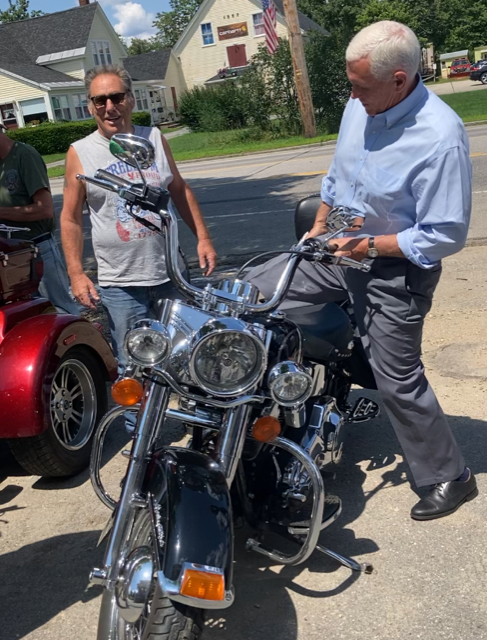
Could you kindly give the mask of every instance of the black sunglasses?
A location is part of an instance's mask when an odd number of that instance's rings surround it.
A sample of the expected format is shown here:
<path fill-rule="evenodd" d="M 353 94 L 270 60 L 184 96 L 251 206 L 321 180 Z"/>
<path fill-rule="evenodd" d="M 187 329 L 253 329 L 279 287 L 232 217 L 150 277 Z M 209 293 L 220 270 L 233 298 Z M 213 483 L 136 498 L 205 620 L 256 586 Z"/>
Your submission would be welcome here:
<path fill-rule="evenodd" d="M 93 103 L 97 108 L 106 107 L 107 101 L 110 100 L 113 105 L 118 105 L 124 102 L 126 94 L 126 92 L 118 92 L 107 95 L 90 96 L 90 98 Z"/>

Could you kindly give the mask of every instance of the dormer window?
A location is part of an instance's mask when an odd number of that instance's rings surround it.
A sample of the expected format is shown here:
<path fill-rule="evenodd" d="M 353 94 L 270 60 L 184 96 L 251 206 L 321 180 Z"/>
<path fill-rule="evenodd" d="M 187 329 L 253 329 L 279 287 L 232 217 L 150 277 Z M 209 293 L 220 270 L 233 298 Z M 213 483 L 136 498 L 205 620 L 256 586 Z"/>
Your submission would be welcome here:
<path fill-rule="evenodd" d="M 110 50 L 110 46 L 108 41 L 92 41 L 91 46 L 93 55 L 94 65 L 96 66 L 108 64 L 112 64 L 112 59 Z"/>

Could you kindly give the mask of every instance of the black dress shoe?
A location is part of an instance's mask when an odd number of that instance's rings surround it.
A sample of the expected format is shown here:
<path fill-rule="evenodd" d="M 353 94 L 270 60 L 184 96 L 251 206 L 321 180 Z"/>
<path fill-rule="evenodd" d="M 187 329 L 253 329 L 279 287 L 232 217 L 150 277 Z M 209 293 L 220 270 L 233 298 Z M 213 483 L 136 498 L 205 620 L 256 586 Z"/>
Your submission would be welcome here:
<path fill-rule="evenodd" d="M 426 496 L 421 499 L 411 510 L 411 517 L 416 520 L 430 520 L 446 516 L 456 511 L 462 504 L 475 498 L 478 494 L 475 476 L 470 471 L 470 477 L 466 482 L 454 481 L 446 482 L 435 485 Z"/>

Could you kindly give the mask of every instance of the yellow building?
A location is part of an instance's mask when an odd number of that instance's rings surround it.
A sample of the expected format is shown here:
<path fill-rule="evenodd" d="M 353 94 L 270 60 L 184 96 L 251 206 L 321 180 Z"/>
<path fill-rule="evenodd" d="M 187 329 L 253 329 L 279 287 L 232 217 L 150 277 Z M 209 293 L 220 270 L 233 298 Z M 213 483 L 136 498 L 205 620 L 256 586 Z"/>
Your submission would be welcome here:
<path fill-rule="evenodd" d="M 104 63 L 124 64 L 128 53 L 99 4 L 88 0 L 79 0 L 79 7 L 25 20 L 0 25 L 0 122 L 10 129 L 48 120 L 81 120 L 90 118 L 84 84 L 84 77 L 87 70 Z M 134 92 L 136 100 L 135 111 L 150 111 L 154 124 L 176 113 L 178 96 L 185 87 L 178 60 L 170 51 L 166 51 L 131 57 L 128 65 L 134 78 Z"/>
<path fill-rule="evenodd" d="M 222 81 L 220 70 L 230 68 L 240 70 L 246 67 L 250 58 L 257 52 L 259 45 L 265 42 L 262 7 L 261 0 L 204 0 L 199 9 L 184 31 L 173 50 L 181 64 L 183 75 L 188 88 L 198 85 L 210 84 Z M 277 17 L 277 25 L 276 29 L 278 37 L 287 38 L 288 33 L 283 11 L 282 0 L 274 0 Z M 299 23 L 303 34 L 311 30 L 316 30 L 328 35 L 326 30 L 299 12 Z"/>
<path fill-rule="evenodd" d="M 483 45 L 485 46 L 476 47 L 474 50 L 474 58 L 475 62 L 477 62 L 484 59 L 487 59 L 487 45 Z"/>

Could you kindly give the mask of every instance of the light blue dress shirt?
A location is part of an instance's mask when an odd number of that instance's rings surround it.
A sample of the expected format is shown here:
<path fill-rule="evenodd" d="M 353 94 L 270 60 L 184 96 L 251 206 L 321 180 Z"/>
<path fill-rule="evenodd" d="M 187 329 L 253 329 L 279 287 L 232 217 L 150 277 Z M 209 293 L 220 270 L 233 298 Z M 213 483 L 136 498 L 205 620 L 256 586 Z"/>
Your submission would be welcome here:
<path fill-rule="evenodd" d="M 351 98 L 344 111 L 335 153 L 329 172 L 323 179 L 321 195 L 323 201 L 332 206 L 346 206 L 366 218 L 361 231 L 356 237 L 396 234 L 400 249 L 409 260 L 425 269 L 432 268 L 443 258 L 460 250 L 466 241 L 471 212 L 472 170 L 469 155 L 469 141 L 462 121 L 448 105 L 427 89 L 420 78 L 418 84 L 408 97 L 391 109 L 374 117 L 368 116 L 359 100 Z"/>

